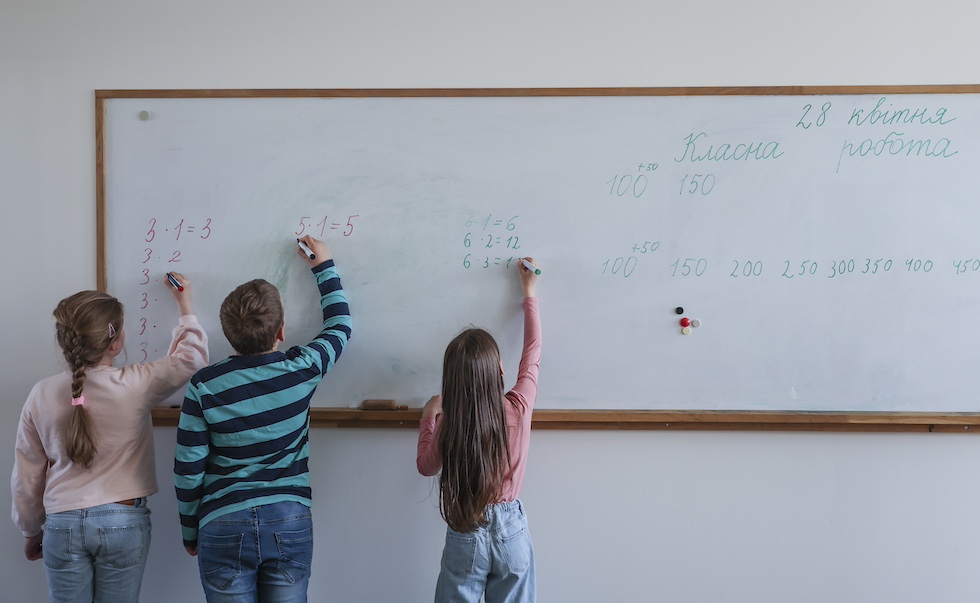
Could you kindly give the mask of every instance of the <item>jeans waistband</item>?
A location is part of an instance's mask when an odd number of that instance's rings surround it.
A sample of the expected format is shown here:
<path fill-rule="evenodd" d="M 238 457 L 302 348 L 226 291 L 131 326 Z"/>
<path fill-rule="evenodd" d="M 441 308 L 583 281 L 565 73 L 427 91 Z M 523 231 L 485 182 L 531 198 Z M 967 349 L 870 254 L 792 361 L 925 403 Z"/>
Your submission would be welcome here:
<path fill-rule="evenodd" d="M 146 506 L 147 501 L 147 497 L 138 497 L 140 498 L 135 498 L 117 501 L 113 504 L 118 504 L 132 507 L 137 508 L 142 508 Z"/>
<path fill-rule="evenodd" d="M 485 510 L 485 517 L 488 522 L 492 522 L 496 518 L 504 517 L 510 515 L 520 515 L 524 514 L 523 506 L 519 499 L 507 502 L 495 503 L 487 506 Z"/>
<path fill-rule="evenodd" d="M 125 513 L 144 512 L 149 513 L 147 506 L 148 497 L 132 498 L 132 505 L 124 504 L 128 501 L 112 502 L 85 508 L 58 512 L 52 514 L 48 514 L 48 518 L 63 517 L 74 517 L 80 519 L 93 516 Z"/>

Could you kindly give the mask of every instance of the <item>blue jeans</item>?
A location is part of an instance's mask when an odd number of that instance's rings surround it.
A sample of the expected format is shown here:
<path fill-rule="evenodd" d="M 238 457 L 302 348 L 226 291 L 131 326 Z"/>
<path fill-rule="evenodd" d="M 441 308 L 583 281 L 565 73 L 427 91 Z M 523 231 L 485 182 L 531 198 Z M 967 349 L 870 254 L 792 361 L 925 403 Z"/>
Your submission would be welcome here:
<path fill-rule="evenodd" d="M 305 603 L 311 569 L 313 546 L 312 514 L 309 508 L 297 502 L 281 502 L 246 509 L 218 517 L 200 528 L 198 535 L 198 559 L 201 578 L 208 603 Z"/>
<path fill-rule="evenodd" d="M 61 512 L 47 516 L 43 535 L 42 548 L 51 603 L 134 603 L 138 601 L 151 535 L 150 511 L 146 506 L 146 498 L 139 498 L 133 506 L 111 503 L 85 509 Z"/>
<path fill-rule="evenodd" d="M 435 603 L 462 602 L 478 602 L 483 594 L 487 603 L 527 603 L 536 601 L 535 565 L 532 544 L 525 513 L 519 500 L 487 506 L 485 514 L 488 525 L 470 533 L 461 533 L 448 528 L 435 595 Z"/>

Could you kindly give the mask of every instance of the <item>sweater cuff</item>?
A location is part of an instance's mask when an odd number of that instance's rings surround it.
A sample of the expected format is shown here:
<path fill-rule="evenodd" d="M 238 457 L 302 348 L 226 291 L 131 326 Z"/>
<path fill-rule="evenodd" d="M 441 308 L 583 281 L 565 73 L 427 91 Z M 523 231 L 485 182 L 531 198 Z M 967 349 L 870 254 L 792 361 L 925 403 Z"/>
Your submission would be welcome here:
<path fill-rule="evenodd" d="M 311 268 L 312 271 L 315 275 L 325 270 L 334 266 L 335 264 L 333 259 L 331 258 L 318 265 Z"/>

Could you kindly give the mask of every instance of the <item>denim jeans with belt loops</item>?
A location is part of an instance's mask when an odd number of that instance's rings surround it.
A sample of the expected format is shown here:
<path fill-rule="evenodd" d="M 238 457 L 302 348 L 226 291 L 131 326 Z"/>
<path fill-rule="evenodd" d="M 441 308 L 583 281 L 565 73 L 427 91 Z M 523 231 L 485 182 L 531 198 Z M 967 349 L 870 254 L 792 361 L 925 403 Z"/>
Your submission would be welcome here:
<path fill-rule="evenodd" d="M 313 540 L 312 517 L 309 507 L 296 502 L 286 501 L 241 510 L 221 516 L 200 527 L 198 534 L 198 562 L 206 598 L 209 603 L 305 603 L 312 564 Z"/>
<path fill-rule="evenodd" d="M 151 539 L 151 521 L 145 498 L 137 498 L 132 504 L 110 503 L 85 509 L 68 511 L 48 515 L 44 528 L 42 547 L 50 599 L 54 603 L 137 603 Z"/>
<path fill-rule="evenodd" d="M 435 596 L 435 603 L 478 602 L 483 595 L 486 603 L 533 603 L 536 599 L 535 568 L 532 544 L 525 513 L 520 500 L 489 505 L 485 513 L 487 524 L 473 532 L 463 534 L 448 527 Z"/>

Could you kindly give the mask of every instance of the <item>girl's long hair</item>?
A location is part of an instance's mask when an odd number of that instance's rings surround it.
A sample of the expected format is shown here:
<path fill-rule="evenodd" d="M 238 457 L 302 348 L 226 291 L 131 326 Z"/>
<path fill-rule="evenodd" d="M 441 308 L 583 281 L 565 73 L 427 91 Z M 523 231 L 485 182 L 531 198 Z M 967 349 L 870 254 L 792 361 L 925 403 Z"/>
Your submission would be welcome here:
<path fill-rule="evenodd" d="M 96 365 L 102 359 L 115 337 L 121 332 L 123 323 L 123 305 L 115 298 L 100 291 L 83 291 L 62 300 L 53 312 L 56 323 L 57 341 L 72 372 L 71 393 L 72 398 L 81 398 L 88 367 Z M 92 467 L 97 451 L 97 439 L 89 412 L 84 405 L 74 406 L 65 435 L 65 447 L 70 461 L 86 468 Z"/>
<path fill-rule="evenodd" d="M 510 453 L 504 404 L 505 400 L 499 350 L 492 336 L 483 329 L 468 329 L 451 341 L 445 352 L 442 383 L 443 413 L 439 442 L 443 465 L 440 481 L 440 512 L 450 527 L 459 532 L 472 532 L 483 524 L 485 508 L 499 497 L 510 463 Z"/>

